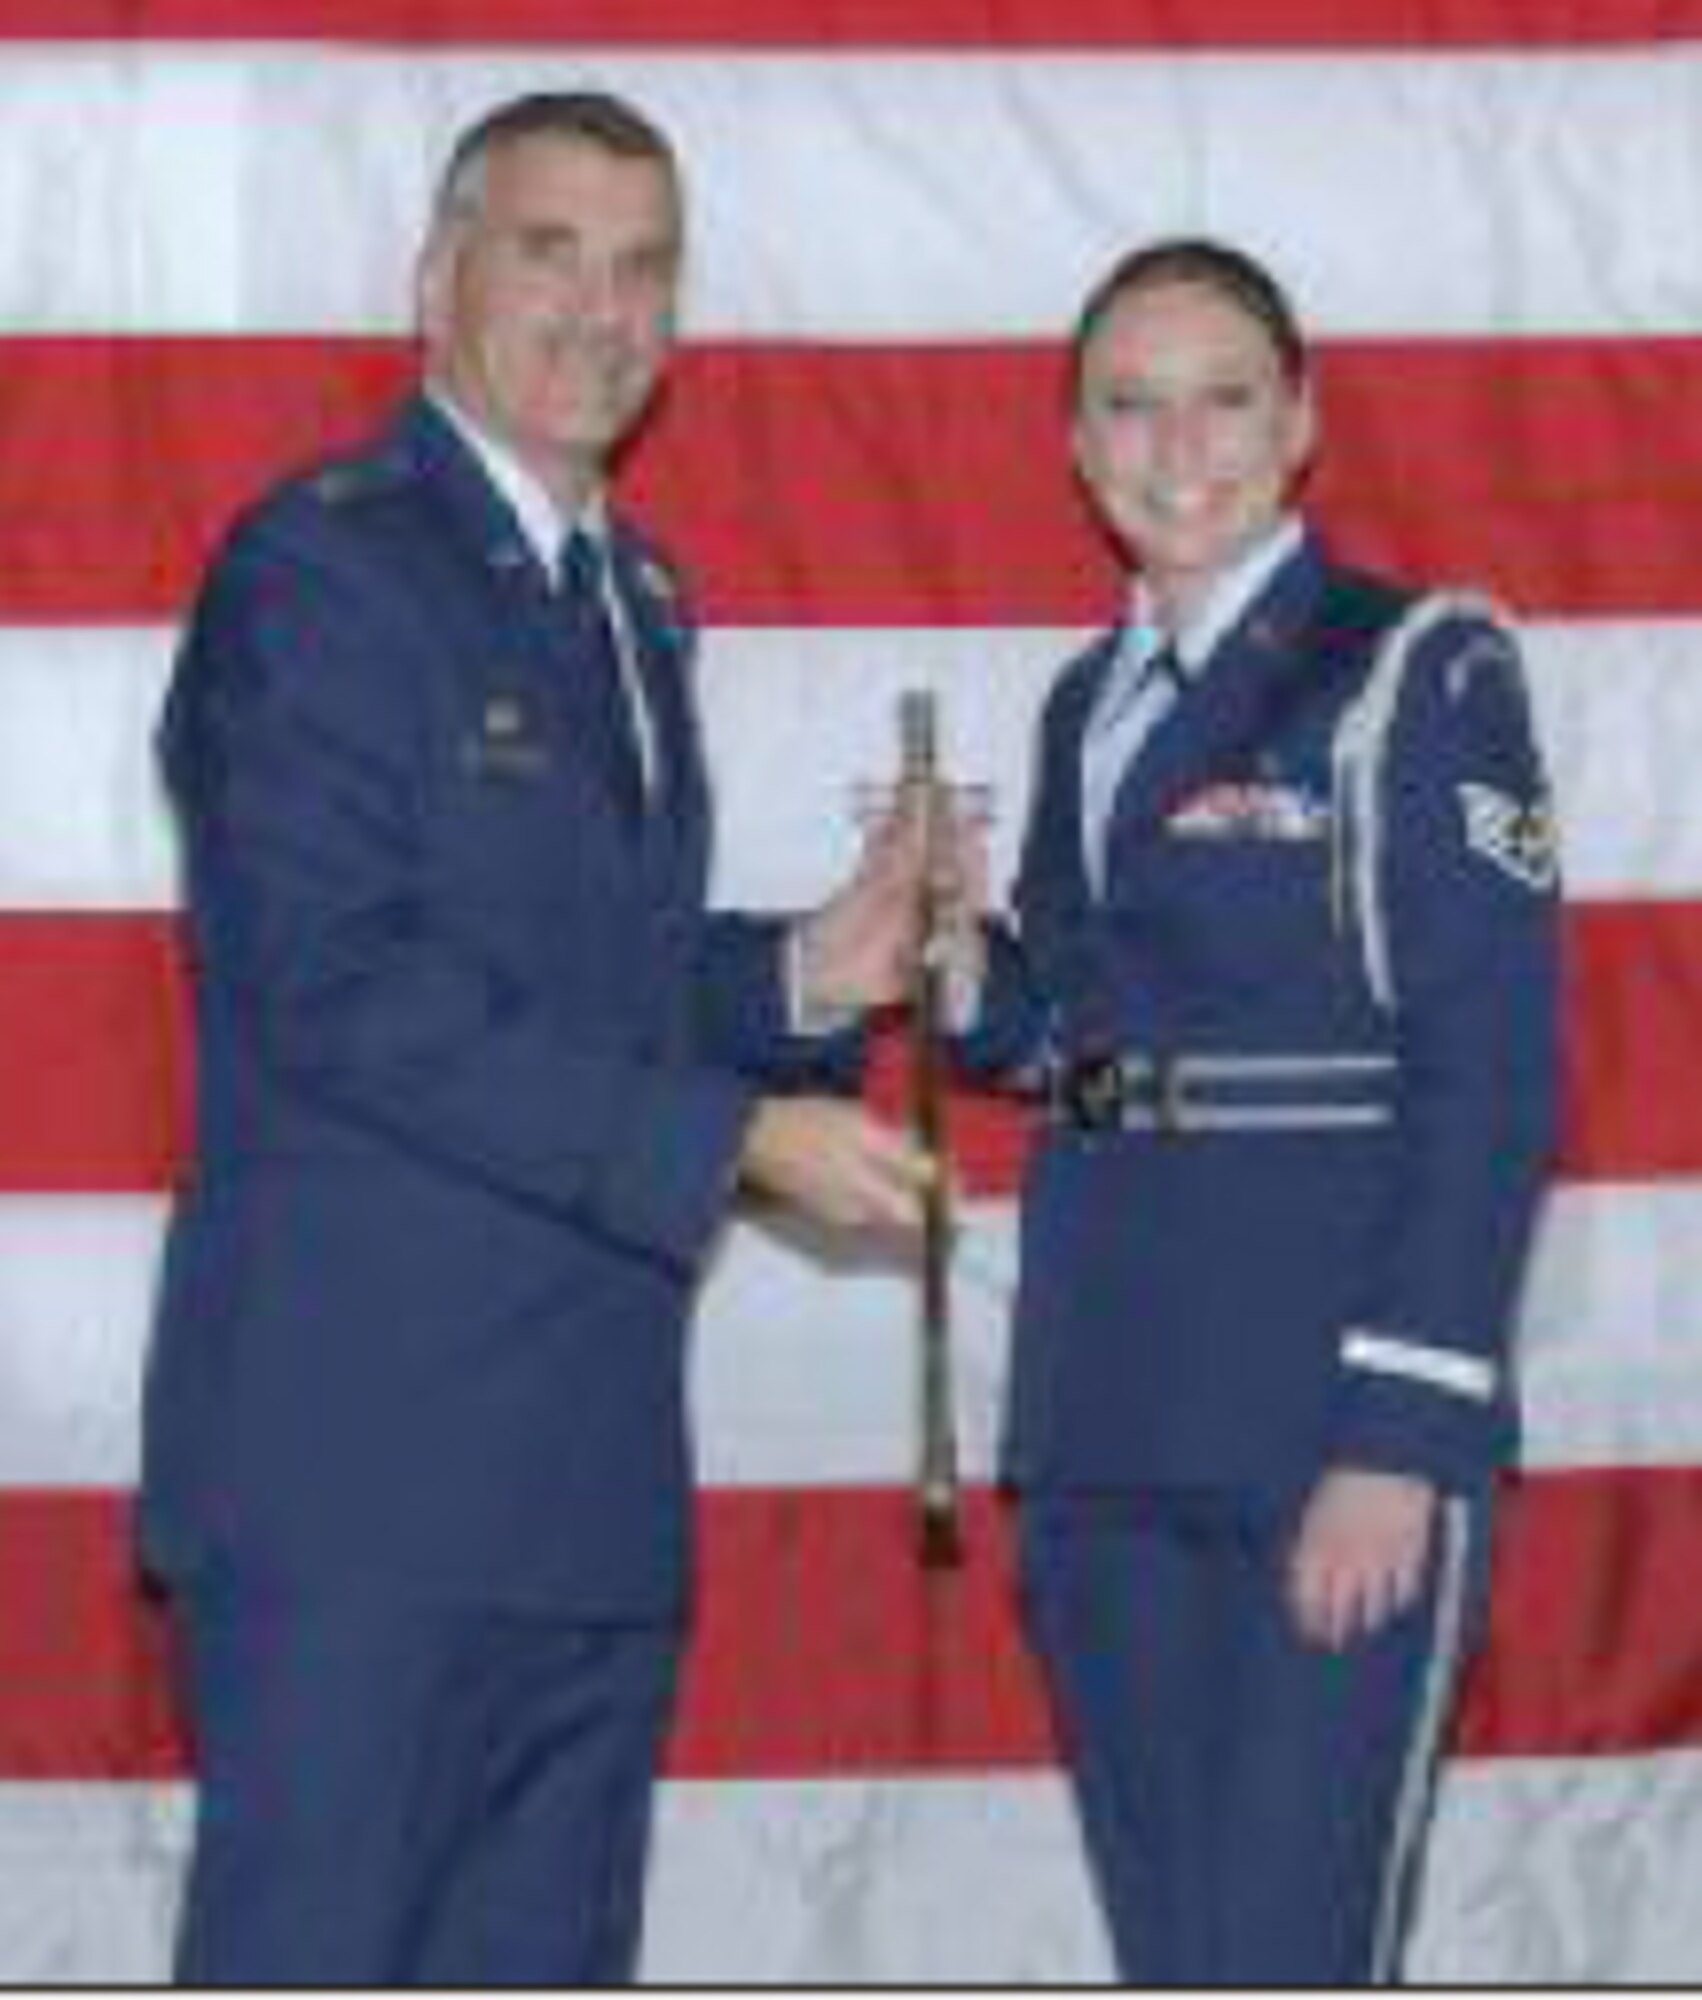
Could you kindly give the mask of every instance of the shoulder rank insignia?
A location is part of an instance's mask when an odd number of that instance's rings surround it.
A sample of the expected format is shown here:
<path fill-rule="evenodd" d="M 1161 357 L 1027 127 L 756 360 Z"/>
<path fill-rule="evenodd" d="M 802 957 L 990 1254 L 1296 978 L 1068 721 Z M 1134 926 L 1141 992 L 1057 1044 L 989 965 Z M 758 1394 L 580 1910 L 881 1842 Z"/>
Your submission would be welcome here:
<path fill-rule="evenodd" d="M 406 478 L 406 466 L 393 454 L 336 459 L 310 474 L 307 481 L 308 490 L 319 503 L 329 508 L 336 508 L 393 489 Z"/>
<path fill-rule="evenodd" d="M 326 506 L 340 506 L 360 491 L 361 482 L 359 466 L 351 463 L 341 462 L 323 468 L 312 477 L 309 486 L 316 499 Z"/>
<path fill-rule="evenodd" d="M 1534 893 L 1551 893 L 1558 885 L 1559 874 L 1556 832 L 1552 808 L 1545 797 L 1527 803 L 1487 785 L 1466 782 L 1458 787 L 1467 848 Z"/>
<path fill-rule="evenodd" d="M 648 554 L 640 554 L 635 561 L 635 573 L 642 587 L 648 594 L 664 603 L 672 603 L 680 594 L 678 581 L 672 571 L 662 563 Z"/>

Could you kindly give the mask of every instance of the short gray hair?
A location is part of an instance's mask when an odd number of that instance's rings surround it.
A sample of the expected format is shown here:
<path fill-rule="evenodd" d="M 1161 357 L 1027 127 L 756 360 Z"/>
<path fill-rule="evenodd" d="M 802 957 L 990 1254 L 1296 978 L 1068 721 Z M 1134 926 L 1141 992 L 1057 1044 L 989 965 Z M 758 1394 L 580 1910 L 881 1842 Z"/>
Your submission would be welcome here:
<path fill-rule="evenodd" d="M 535 137 L 550 137 L 588 145 L 620 159 L 652 161 L 665 171 L 678 199 L 681 189 L 680 165 L 674 147 L 658 125 L 629 102 L 611 93 L 592 90 L 529 93 L 498 104 L 460 135 L 441 174 L 433 200 L 432 219 L 435 230 L 476 213 L 482 200 L 486 168 L 492 156 L 510 146 Z"/>

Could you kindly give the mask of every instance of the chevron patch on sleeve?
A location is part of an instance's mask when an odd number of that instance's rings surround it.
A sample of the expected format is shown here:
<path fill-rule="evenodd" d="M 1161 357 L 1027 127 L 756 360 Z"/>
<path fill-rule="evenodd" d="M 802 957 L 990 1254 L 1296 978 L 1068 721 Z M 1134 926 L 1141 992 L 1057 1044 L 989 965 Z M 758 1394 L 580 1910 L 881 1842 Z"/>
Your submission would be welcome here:
<path fill-rule="evenodd" d="M 1559 880 L 1556 834 L 1552 810 L 1546 796 L 1528 802 L 1486 785 L 1465 782 L 1458 789 L 1468 849 L 1535 893 L 1551 893 Z"/>

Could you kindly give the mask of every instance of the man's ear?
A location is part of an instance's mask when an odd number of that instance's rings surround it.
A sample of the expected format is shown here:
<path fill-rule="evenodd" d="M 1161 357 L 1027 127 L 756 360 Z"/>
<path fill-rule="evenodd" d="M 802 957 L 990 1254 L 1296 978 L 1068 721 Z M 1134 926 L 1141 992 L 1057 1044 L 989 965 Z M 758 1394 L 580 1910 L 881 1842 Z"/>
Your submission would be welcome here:
<path fill-rule="evenodd" d="M 1291 413 L 1292 428 L 1289 449 L 1289 471 L 1292 479 L 1300 479 L 1309 467 L 1317 447 L 1319 432 L 1319 417 L 1312 382 L 1308 378 L 1299 385 Z"/>
<path fill-rule="evenodd" d="M 414 310 L 416 327 L 429 348 L 439 344 L 446 328 L 449 314 L 449 295 L 453 277 L 455 250 L 447 232 L 438 230 L 432 232 L 416 261 L 414 273 Z"/>
<path fill-rule="evenodd" d="M 1068 435 L 1068 446 L 1070 461 L 1078 478 L 1090 487 L 1093 483 L 1092 468 L 1092 457 L 1087 426 L 1078 412 L 1071 419 Z"/>

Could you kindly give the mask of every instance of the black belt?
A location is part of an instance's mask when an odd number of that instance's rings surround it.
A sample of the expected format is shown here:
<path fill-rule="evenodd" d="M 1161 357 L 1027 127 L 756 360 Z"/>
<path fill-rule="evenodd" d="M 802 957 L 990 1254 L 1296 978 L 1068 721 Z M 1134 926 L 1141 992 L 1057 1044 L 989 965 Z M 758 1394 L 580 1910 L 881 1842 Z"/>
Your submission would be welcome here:
<path fill-rule="evenodd" d="M 1052 1121 L 1084 1135 L 1147 1130 L 1169 1137 L 1211 1132 L 1319 1132 L 1367 1130 L 1391 1122 L 1395 1058 L 1384 1054 L 1331 1053 L 1298 1055 L 1213 1053 L 1157 1055 L 1113 1053 L 1078 1057 L 1056 1066 L 1048 1076 L 1044 1099 Z"/>

